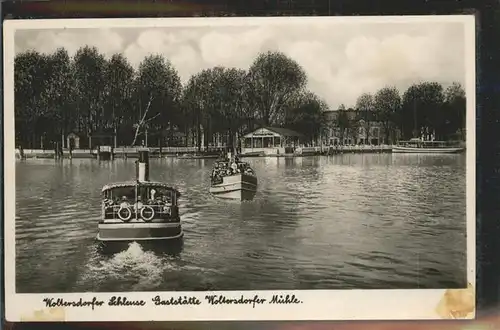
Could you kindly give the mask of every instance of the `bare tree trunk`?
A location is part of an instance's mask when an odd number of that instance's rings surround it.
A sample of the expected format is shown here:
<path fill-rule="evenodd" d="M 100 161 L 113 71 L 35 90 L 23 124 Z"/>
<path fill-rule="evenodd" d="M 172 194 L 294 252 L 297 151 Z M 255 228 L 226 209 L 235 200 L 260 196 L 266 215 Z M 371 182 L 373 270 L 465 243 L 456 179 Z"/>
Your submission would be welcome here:
<path fill-rule="evenodd" d="M 385 133 L 384 131 L 385 135 L 385 144 L 389 144 L 389 140 L 393 140 L 390 137 L 391 132 L 390 127 L 390 123 L 386 123 L 385 128 L 384 126 Z"/>
<path fill-rule="evenodd" d="M 136 144 L 137 138 L 139 134 L 141 128 L 149 121 L 155 118 L 158 114 L 155 116 L 147 120 L 145 120 L 148 112 L 150 108 L 153 98 L 151 96 L 149 100 L 149 101 L 143 116 L 142 116 L 141 120 L 137 123 L 134 138 L 131 144 L 131 146 L 134 146 Z"/>
<path fill-rule="evenodd" d="M 159 154 L 160 158 L 162 158 L 162 154 L 163 140 L 163 131 L 161 128 L 160 132 L 159 145 Z"/>
<path fill-rule="evenodd" d="M 208 147 L 210 135 L 209 129 L 207 128 L 208 129 L 204 129 L 203 136 L 204 136 L 203 143 L 204 151 L 205 153 L 208 149 Z"/>
<path fill-rule="evenodd" d="M 131 146 L 134 146 L 136 143 L 137 138 L 139 133 L 139 131 L 141 127 L 141 125 L 137 125 L 133 141 L 132 140 Z"/>
<path fill-rule="evenodd" d="M 202 140 L 201 135 L 201 126 L 198 120 L 197 124 L 196 129 L 197 127 L 197 132 L 196 136 L 197 140 L 197 147 L 199 153 L 201 150 L 201 144 Z"/>
<path fill-rule="evenodd" d="M 233 134 L 231 129 L 229 129 L 227 135 L 228 133 L 227 140 L 228 149 L 233 155 L 234 153 L 234 143 Z"/>

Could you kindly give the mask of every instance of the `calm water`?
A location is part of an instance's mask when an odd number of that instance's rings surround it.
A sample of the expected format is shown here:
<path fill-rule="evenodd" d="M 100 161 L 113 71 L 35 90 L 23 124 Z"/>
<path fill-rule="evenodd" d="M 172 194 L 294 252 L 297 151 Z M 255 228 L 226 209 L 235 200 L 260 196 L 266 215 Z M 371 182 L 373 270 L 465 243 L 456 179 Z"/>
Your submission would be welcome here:
<path fill-rule="evenodd" d="M 185 290 L 343 289 L 354 288 L 437 288 L 466 286 L 465 155 L 383 155 L 351 155 L 309 158 L 259 158 L 249 159 L 259 178 L 259 191 L 254 201 L 242 203 L 226 202 L 215 199 L 207 193 L 212 160 L 183 160 L 173 159 L 151 160 L 151 179 L 170 182 L 181 191 L 181 217 L 185 231 L 184 244 L 181 251 L 151 251 L 134 242 L 115 254 L 104 254 L 98 251 L 95 239 L 100 211 L 100 189 L 105 183 L 131 179 L 135 175 L 134 160 L 117 160 L 113 162 L 100 162 L 93 160 L 36 160 L 18 161 L 16 165 L 16 250 L 17 292 L 49 292 Z"/>

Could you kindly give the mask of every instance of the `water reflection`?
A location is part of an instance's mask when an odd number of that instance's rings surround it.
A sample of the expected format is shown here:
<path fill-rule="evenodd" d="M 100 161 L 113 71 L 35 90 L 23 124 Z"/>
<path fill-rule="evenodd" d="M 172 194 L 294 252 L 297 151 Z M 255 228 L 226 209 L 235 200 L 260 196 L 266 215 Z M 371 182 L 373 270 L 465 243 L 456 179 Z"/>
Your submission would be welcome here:
<path fill-rule="evenodd" d="M 106 183 L 132 179 L 135 173 L 134 159 L 103 162 L 81 159 L 68 161 L 40 160 L 19 161 L 16 165 L 16 232 L 17 292 L 53 292 L 159 290 L 333 289 L 358 288 L 426 288 L 459 287 L 465 285 L 465 155 L 435 155 L 345 154 L 326 157 L 267 158 L 246 158 L 259 177 L 259 188 L 254 200 L 247 202 L 230 202 L 213 198 L 208 191 L 213 160 L 168 158 L 151 160 L 151 179 L 170 183 L 182 193 L 179 204 L 185 237 L 182 245 L 176 249 L 163 246 L 159 249 L 136 243 L 128 244 L 114 251 L 103 251 L 95 242 L 100 209 L 100 188 Z"/>

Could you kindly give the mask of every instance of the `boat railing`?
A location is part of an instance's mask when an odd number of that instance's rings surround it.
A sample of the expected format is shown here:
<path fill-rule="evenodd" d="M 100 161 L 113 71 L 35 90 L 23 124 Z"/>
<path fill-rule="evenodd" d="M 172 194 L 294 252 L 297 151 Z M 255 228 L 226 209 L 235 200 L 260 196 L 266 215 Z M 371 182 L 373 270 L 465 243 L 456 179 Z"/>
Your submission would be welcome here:
<path fill-rule="evenodd" d="M 399 141 L 396 146 L 407 147 L 429 148 L 450 147 L 455 147 L 459 146 L 459 142 L 455 141 L 432 141 L 411 140 L 407 141 Z"/>
<path fill-rule="evenodd" d="M 141 220 L 145 222 L 152 222 L 156 220 L 164 221 L 175 220 L 177 213 L 176 204 L 150 201 L 146 203 L 135 204 L 125 203 L 118 203 L 112 202 L 108 201 L 104 201 L 104 220 L 120 220 L 124 222 L 127 222 L 135 220 Z"/>

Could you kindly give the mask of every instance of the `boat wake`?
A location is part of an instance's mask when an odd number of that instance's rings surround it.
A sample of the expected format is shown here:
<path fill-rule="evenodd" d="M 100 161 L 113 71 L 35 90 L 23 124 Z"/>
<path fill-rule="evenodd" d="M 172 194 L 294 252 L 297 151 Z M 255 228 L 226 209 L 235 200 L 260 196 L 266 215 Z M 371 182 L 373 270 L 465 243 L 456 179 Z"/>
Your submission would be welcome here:
<path fill-rule="evenodd" d="M 80 280 L 80 285 L 85 287 L 92 286 L 92 290 L 101 291 L 119 291 L 140 291 L 157 289 L 162 280 L 163 274 L 165 267 L 164 260 L 151 251 L 145 251 L 141 245 L 135 241 L 129 244 L 128 249 L 115 254 L 107 258 L 96 252 L 87 265 L 87 268 Z"/>
<path fill-rule="evenodd" d="M 210 282 L 207 282 L 205 277 L 214 277 L 220 276 L 221 270 L 203 265 L 194 265 L 168 254 L 159 254 L 153 251 L 149 251 L 139 243 L 134 242 L 129 244 L 127 249 L 112 255 L 104 255 L 96 248 L 91 254 L 90 259 L 75 285 L 75 290 L 79 292 L 85 291 L 96 292 L 126 292 L 149 291 L 164 291 L 175 290 L 179 287 L 179 283 L 189 283 L 190 287 L 197 290 L 210 288 Z"/>

